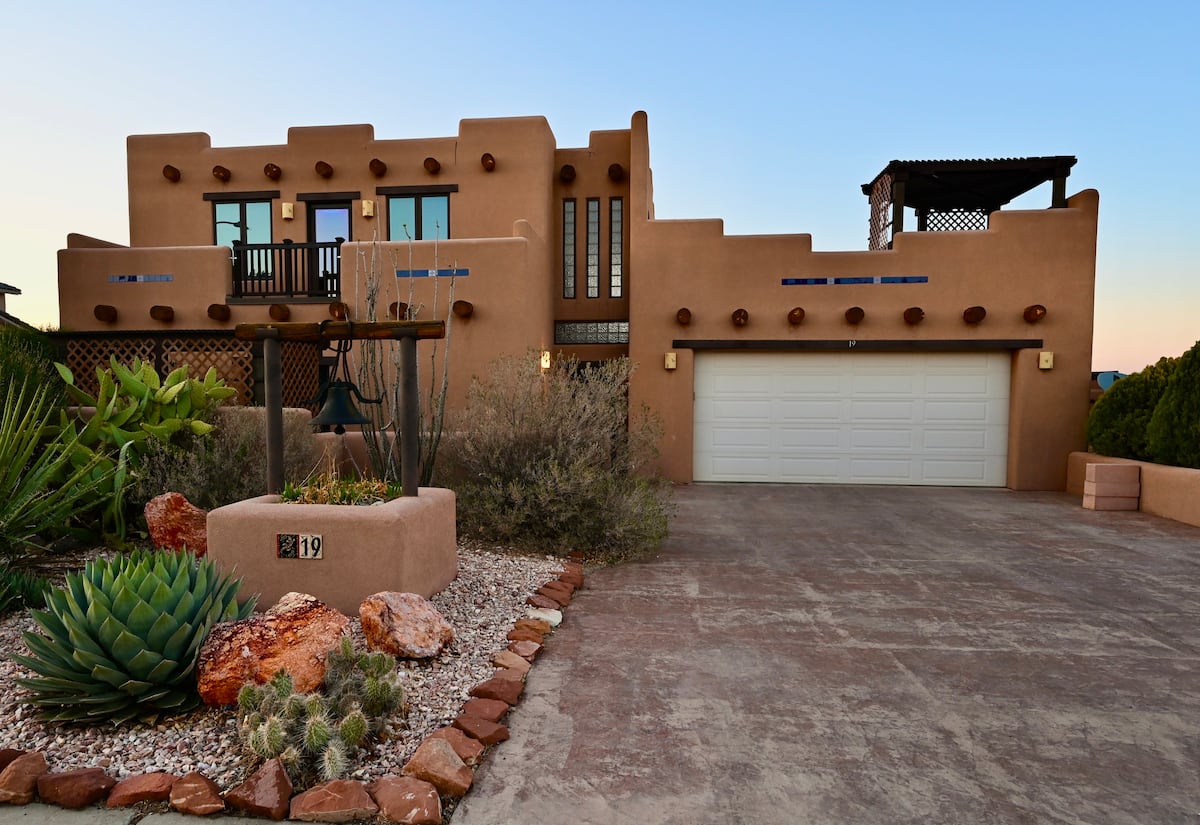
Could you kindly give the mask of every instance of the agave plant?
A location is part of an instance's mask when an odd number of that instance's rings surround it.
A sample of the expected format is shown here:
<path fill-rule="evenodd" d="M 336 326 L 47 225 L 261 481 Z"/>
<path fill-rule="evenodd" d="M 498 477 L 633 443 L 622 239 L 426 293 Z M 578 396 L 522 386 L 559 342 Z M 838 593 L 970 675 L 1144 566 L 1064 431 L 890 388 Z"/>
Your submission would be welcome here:
<path fill-rule="evenodd" d="M 47 609 L 30 611 L 44 635 L 27 632 L 23 638 L 32 655 L 13 655 L 13 659 L 39 676 L 16 680 L 33 694 L 27 700 L 38 707 L 43 718 L 55 721 L 86 721 L 111 720 L 115 725 L 135 719 L 152 723 L 161 716 L 189 711 L 200 703 L 193 674 L 199 649 L 215 623 L 248 617 L 254 607 L 254 598 L 239 606 L 235 599 L 241 580 L 219 575 L 213 563 L 188 553 L 136 551 L 110 560 L 99 559 L 89 562 L 82 573 L 69 574 L 64 588 L 51 590 L 46 599 Z"/>

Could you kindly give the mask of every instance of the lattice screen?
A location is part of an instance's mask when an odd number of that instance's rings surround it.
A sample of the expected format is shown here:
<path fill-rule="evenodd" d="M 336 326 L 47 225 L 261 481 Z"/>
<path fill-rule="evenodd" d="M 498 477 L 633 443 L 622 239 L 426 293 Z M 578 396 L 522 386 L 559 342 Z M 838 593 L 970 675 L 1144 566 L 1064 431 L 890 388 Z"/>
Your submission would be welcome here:
<path fill-rule="evenodd" d="M 216 338 L 206 338 L 166 339 L 161 342 L 161 354 L 162 362 L 159 366 L 160 374 L 165 374 L 184 364 L 189 364 L 189 377 L 202 378 L 210 367 L 215 367 L 218 374 L 228 386 L 238 390 L 236 400 L 239 405 L 247 405 L 253 403 L 253 351 L 251 342 L 226 337 Z"/>
<path fill-rule="evenodd" d="M 986 230 L 988 226 L 988 212 L 981 208 L 954 208 L 942 210 L 929 209 L 925 216 L 925 231 L 969 231 Z"/>
<path fill-rule="evenodd" d="M 110 367 L 110 356 L 115 356 L 118 362 L 128 365 L 136 358 L 145 361 L 155 362 L 156 341 L 143 338 L 108 338 L 98 339 L 70 339 L 67 344 L 67 365 L 74 375 L 75 385 L 92 396 L 96 396 L 99 391 L 97 375 L 97 367 L 106 369 Z"/>
<path fill-rule="evenodd" d="M 883 250 L 889 248 L 890 238 L 892 202 L 892 189 L 893 177 L 889 173 L 881 176 L 874 184 L 870 197 L 870 205 L 869 250 Z"/>
<path fill-rule="evenodd" d="M 290 341 L 281 342 L 282 398 L 284 407 L 305 407 L 315 413 L 319 411 L 315 403 L 302 404 L 316 397 L 319 386 L 319 364 L 322 347 L 318 344 Z"/>

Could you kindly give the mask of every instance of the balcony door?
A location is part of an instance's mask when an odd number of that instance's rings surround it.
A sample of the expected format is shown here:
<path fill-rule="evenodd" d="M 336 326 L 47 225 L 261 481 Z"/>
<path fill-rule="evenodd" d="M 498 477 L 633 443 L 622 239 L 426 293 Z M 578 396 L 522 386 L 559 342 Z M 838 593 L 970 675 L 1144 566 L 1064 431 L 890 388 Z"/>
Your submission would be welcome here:
<path fill-rule="evenodd" d="M 310 279 L 310 292 L 315 295 L 336 296 L 340 293 L 340 244 L 351 239 L 351 202 L 313 202 L 308 205 L 308 242 L 318 244 L 335 244 L 331 246 L 314 248 L 309 265 Z"/>

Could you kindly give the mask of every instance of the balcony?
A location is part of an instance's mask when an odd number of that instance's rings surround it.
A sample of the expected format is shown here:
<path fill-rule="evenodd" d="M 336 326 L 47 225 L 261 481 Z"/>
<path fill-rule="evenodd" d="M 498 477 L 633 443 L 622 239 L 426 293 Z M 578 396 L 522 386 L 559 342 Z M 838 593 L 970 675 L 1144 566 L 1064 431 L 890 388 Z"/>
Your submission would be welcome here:
<path fill-rule="evenodd" d="M 340 298 L 340 274 L 342 237 L 330 242 L 296 243 L 286 240 L 278 244 L 246 244 L 234 243 L 232 259 L 232 299 L 274 298 L 279 297 L 335 300 Z"/>

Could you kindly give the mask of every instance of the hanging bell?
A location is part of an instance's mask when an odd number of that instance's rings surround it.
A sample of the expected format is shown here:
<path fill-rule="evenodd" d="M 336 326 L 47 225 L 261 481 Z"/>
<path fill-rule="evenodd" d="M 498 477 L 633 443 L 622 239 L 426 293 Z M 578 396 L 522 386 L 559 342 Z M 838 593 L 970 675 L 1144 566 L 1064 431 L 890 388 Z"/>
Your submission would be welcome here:
<path fill-rule="evenodd" d="M 358 395 L 360 400 L 364 400 L 352 382 L 338 380 L 329 382 L 326 390 L 322 408 L 312 421 L 313 425 L 331 426 L 336 434 L 344 434 L 346 425 L 361 425 L 370 422 L 355 406 L 350 394 Z"/>

